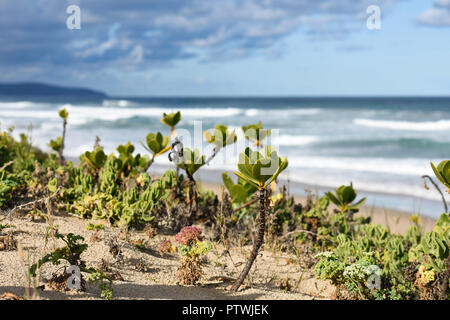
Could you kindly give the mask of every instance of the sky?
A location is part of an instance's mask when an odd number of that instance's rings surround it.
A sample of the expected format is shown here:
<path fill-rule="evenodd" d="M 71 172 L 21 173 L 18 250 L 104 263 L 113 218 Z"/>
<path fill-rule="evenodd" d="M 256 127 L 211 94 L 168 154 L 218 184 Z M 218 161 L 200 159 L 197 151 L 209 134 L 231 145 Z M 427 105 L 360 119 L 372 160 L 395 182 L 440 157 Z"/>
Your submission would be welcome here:
<path fill-rule="evenodd" d="M 140 0 L 115 1 L 107 0 L 0 0 L 0 82 L 38 81 L 53 84 L 91 88 L 103 91 L 113 96 L 388 96 L 450 96 L 450 0 Z M 366 24 L 372 13 L 365 10 L 373 4 L 380 8 L 380 29 L 369 29 Z M 69 29 L 66 24 L 74 12 L 66 9 L 73 4 L 80 8 L 80 28 Z"/>

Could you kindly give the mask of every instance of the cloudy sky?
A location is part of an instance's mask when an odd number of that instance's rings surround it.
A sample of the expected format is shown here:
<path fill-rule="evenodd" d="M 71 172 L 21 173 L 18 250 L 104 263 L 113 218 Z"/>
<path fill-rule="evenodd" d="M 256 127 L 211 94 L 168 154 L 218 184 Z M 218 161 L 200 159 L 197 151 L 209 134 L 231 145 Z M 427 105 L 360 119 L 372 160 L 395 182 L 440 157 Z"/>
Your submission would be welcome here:
<path fill-rule="evenodd" d="M 39 81 L 55 84 L 89 87 L 102 90 L 112 95 L 168 96 L 205 95 L 450 95 L 450 0 L 140 0 L 115 1 L 107 0 L 0 0 L 0 82 Z M 369 14 L 365 11 L 369 5 L 378 5 L 381 10 L 381 30 L 369 30 L 365 24 Z M 81 10 L 81 30 L 66 28 L 67 9 L 71 5 L 78 5 Z"/>

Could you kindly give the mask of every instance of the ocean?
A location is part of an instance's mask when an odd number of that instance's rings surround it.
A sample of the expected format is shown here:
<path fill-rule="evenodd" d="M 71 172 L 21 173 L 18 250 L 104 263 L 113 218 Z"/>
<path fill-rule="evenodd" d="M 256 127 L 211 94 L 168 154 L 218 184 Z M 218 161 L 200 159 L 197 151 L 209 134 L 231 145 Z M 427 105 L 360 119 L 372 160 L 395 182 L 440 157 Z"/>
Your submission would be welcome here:
<path fill-rule="evenodd" d="M 190 132 L 193 138 L 184 144 L 201 148 L 207 157 L 211 151 L 201 139 L 201 132 L 220 123 L 236 130 L 241 144 L 230 147 L 199 171 L 200 178 L 209 182 L 218 182 L 222 170 L 232 171 L 236 166 L 236 158 L 244 140 L 240 127 L 262 121 L 264 127 L 273 129 L 270 143 L 277 147 L 280 155 L 289 157 L 289 167 L 281 177 L 288 185 L 290 193 L 304 195 L 307 188 L 320 194 L 329 189 L 352 182 L 359 194 L 368 197 L 367 204 L 396 209 L 437 217 L 444 211 L 440 196 L 431 185 L 429 190 L 425 190 L 422 175 L 434 176 L 430 166 L 430 160 L 436 164 L 441 160 L 450 159 L 450 98 L 259 98 L 135 98 L 119 97 L 96 102 L 83 102 L 49 98 L 36 101 L 0 101 L 0 120 L 1 130 L 14 125 L 16 135 L 32 128 L 33 143 L 49 152 L 48 141 L 61 134 L 61 122 L 56 111 L 64 106 L 69 112 L 69 121 L 67 133 L 65 155 L 76 159 L 83 151 L 91 150 L 97 135 L 107 152 L 114 152 L 116 145 L 131 142 L 136 146 L 136 152 L 147 154 L 140 144 L 149 132 L 161 131 L 168 134 L 170 130 L 159 121 L 163 112 L 181 111 L 182 117 L 178 131 Z M 161 156 L 150 170 L 163 171 L 170 164 L 166 156 Z"/>

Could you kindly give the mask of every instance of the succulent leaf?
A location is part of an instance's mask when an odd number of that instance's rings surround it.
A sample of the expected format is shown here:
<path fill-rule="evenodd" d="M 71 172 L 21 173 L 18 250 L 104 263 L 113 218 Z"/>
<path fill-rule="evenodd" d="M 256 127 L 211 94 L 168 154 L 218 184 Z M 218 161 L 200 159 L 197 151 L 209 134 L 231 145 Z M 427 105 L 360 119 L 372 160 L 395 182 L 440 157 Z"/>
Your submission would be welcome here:
<path fill-rule="evenodd" d="M 239 161 L 237 165 L 239 172 L 234 173 L 244 180 L 258 187 L 258 189 L 265 188 L 276 179 L 279 174 L 287 167 L 288 163 L 287 159 L 283 159 L 279 158 L 276 152 L 270 147 L 266 147 L 261 152 L 257 151 L 253 151 L 249 148 L 246 148 L 244 152 L 239 154 Z"/>
<path fill-rule="evenodd" d="M 180 111 L 172 113 L 169 114 L 163 113 L 163 117 L 161 120 L 162 123 L 168 126 L 173 129 L 176 125 L 181 119 L 181 115 Z"/>

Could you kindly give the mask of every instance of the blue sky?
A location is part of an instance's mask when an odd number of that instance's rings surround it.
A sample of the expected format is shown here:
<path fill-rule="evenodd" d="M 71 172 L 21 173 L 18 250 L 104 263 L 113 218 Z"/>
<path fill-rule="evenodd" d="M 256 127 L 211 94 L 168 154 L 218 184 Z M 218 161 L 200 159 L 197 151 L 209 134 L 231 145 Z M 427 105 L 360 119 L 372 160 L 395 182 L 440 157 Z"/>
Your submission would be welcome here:
<path fill-rule="evenodd" d="M 166 96 L 263 95 L 281 96 L 372 95 L 450 95 L 450 0 L 194 0 L 108 1 L 66 0 L 0 0 L 0 82 L 39 81 L 55 84 L 96 88 L 112 95 Z M 367 30 L 366 25 L 366 7 L 375 4 L 381 8 L 381 30 Z M 66 8 L 73 3 L 81 8 L 81 30 L 66 29 Z"/>

